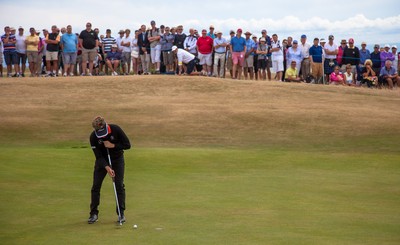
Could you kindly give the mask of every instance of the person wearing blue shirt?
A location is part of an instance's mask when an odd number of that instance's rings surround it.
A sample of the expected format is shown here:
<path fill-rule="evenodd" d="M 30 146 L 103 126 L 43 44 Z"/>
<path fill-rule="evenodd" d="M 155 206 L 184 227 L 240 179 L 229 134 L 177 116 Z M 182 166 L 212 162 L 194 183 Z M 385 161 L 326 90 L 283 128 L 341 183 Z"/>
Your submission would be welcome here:
<path fill-rule="evenodd" d="M 361 81 L 362 79 L 362 74 L 361 72 L 364 67 L 364 64 L 366 60 L 371 59 L 371 54 L 369 50 L 367 49 L 366 48 L 367 45 L 366 42 L 362 42 L 361 47 L 363 47 L 359 50 L 360 56 L 360 63 L 357 67 L 357 81 Z"/>
<path fill-rule="evenodd" d="M 116 71 L 119 66 L 121 59 L 122 59 L 121 54 L 122 53 L 118 52 L 118 48 L 117 44 L 114 44 L 113 43 L 111 52 L 108 53 L 106 58 L 106 62 L 107 66 L 111 69 L 112 73 L 112 76 L 117 76 L 118 74 Z"/>
<path fill-rule="evenodd" d="M 400 78 L 397 73 L 395 69 L 392 65 L 392 61 L 386 59 L 385 64 L 381 69 L 380 71 L 379 86 L 387 84 L 389 87 L 389 89 L 393 89 L 394 84 L 397 84 L 398 87 L 400 87 Z"/>
<path fill-rule="evenodd" d="M 234 36 L 231 40 L 230 50 L 232 54 L 233 67 L 232 71 L 233 75 L 232 78 L 235 79 L 241 79 L 241 75 L 242 71 L 241 70 L 244 64 L 244 60 L 246 51 L 246 41 L 242 36 L 241 38 L 242 33 L 242 29 L 239 28 L 235 37 Z"/>
<path fill-rule="evenodd" d="M 77 36 L 73 33 L 72 32 L 72 26 L 68 24 L 67 28 L 67 32 L 66 33 L 62 35 L 60 43 L 62 51 L 64 67 L 65 71 L 63 75 L 64 76 L 73 76 L 73 68 L 76 63 L 78 47 L 78 40 Z"/>
<path fill-rule="evenodd" d="M 245 42 L 246 40 L 246 49 L 244 67 L 244 76 L 247 81 L 248 75 L 249 72 L 250 74 L 250 80 L 253 80 L 254 76 L 254 69 L 253 71 L 254 63 L 254 52 L 256 49 L 256 45 L 254 41 L 250 38 L 252 33 L 251 34 L 248 30 L 245 34 L 246 37 Z"/>
<path fill-rule="evenodd" d="M 372 62 L 373 63 L 372 68 L 376 74 L 379 74 L 381 69 L 381 65 L 380 50 L 379 52 L 380 46 L 377 44 L 374 45 L 374 50 L 370 55 Z"/>
<path fill-rule="evenodd" d="M 310 56 L 312 57 L 311 61 L 313 62 L 311 63 L 312 69 L 312 76 L 314 77 L 316 85 L 317 84 L 322 84 L 323 82 L 322 80 L 323 76 L 323 72 L 322 68 L 323 68 L 322 62 L 323 50 L 321 46 L 319 44 L 319 38 L 314 38 L 314 41 L 313 46 L 310 47 L 309 52 Z"/>

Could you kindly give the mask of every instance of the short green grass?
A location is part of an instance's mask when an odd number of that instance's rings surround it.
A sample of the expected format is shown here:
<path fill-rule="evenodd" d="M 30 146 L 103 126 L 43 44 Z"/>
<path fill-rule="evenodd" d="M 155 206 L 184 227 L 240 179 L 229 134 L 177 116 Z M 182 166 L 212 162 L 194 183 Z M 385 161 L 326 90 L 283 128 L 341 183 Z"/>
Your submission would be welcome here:
<path fill-rule="evenodd" d="M 205 148 L 137 148 L 126 152 L 127 223 L 119 228 L 115 225 L 116 217 L 111 179 L 106 179 L 103 185 L 99 222 L 90 226 L 85 222 L 88 217 L 92 176 L 93 160 L 91 149 L 66 145 L 58 147 L 45 146 L 20 148 L 11 146 L 1 146 L 0 161 L 3 165 L 0 174 L 0 240 L 2 244 L 88 244 L 96 242 L 103 244 L 400 244 L 400 156 L 395 148 L 363 151 L 363 147 L 350 149 L 349 145 L 343 148 L 316 149 L 311 147 L 292 149 L 257 148 L 247 149 Z M 133 229 L 133 224 L 137 224 L 139 228 Z"/>

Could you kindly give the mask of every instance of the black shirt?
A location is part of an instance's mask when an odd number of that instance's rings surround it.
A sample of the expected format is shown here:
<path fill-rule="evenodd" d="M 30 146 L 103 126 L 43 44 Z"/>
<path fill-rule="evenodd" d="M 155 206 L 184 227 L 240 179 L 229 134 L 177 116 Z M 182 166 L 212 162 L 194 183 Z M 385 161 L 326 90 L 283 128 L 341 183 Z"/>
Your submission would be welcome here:
<path fill-rule="evenodd" d="M 141 55 L 145 54 L 144 53 L 142 49 L 142 48 L 146 48 L 148 54 L 149 52 L 150 54 L 150 42 L 148 40 L 148 32 L 146 32 L 138 35 L 138 42 L 137 44 L 139 48 L 139 54 Z"/>
<path fill-rule="evenodd" d="M 130 141 L 124 132 L 119 126 L 112 124 L 108 124 L 110 133 L 106 136 L 100 139 L 96 136 L 94 130 L 90 136 L 90 141 L 91 147 L 95 155 L 96 159 L 96 163 L 100 164 L 100 166 L 105 167 L 108 165 L 108 157 L 107 150 L 102 141 L 109 141 L 115 145 L 115 147 L 109 149 L 110 157 L 112 160 L 116 160 L 122 157 L 124 150 L 130 149 L 131 147 Z"/>
<path fill-rule="evenodd" d="M 184 49 L 184 45 L 183 45 L 186 38 L 186 34 L 182 33 L 183 34 L 176 34 L 175 36 L 174 45 L 178 47 L 179 48 Z"/>
<path fill-rule="evenodd" d="M 88 49 L 94 49 L 96 46 L 96 40 L 99 40 L 97 34 L 92 30 L 88 32 L 87 30 L 83 30 L 80 34 L 78 38 L 83 40 L 82 44 L 83 48 Z"/>
<path fill-rule="evenodd" d="M 47 44 L 46 50 L 52 52 L 58 52 L 59 50 L 59 43 L 55 44 Z M 49 33 L 48 35 L 48 39 L 51 40 L 56 40 L 58 35 L 58 33 Z"/>
<path fill-rule="evenodd" d="M 343 52 L 343 55 L 342 64 L 346 65 L 348 64 L 355 65 L 359 65 L 360 61 L 360 53 L 358 48 L 356 47 L 352 48 L 346 47 Z"/>

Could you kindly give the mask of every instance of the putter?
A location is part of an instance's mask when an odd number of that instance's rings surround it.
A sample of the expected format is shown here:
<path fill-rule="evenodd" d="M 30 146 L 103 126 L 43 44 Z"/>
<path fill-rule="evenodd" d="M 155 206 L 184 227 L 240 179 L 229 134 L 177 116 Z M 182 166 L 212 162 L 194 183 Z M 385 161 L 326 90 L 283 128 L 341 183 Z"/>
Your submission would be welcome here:
<path fill-rule="evenodd" d="M 118 198 L 116 188 L 115 181 L 115 177 L 112 178 L 114 191 L 116 202 L 118 214 L 118 217 L 119 225 L 122 226 L 122 222 L 121 219 L 122 219 L 120 210 Z M 109 152 L 109 150 L 110 149 L 106 148 L 107 150 L 108 158 L 110 167 L 112 168 L 112 164 Z"/>

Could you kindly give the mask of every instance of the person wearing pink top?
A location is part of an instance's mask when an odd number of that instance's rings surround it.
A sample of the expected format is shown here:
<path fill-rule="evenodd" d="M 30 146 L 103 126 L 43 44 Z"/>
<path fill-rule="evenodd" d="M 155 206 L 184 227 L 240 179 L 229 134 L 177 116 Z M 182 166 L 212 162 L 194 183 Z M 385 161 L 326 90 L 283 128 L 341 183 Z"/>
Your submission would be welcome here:
<path fill-rule="evenodd" d="M 344 81 L 345 82 L 343 74 L 340 71 L 340 70 L 339 66 L 335 66 L 334 69 L 334 70 L 330 75 L 330 84 L 335 85 L 345 85 Z"/>

